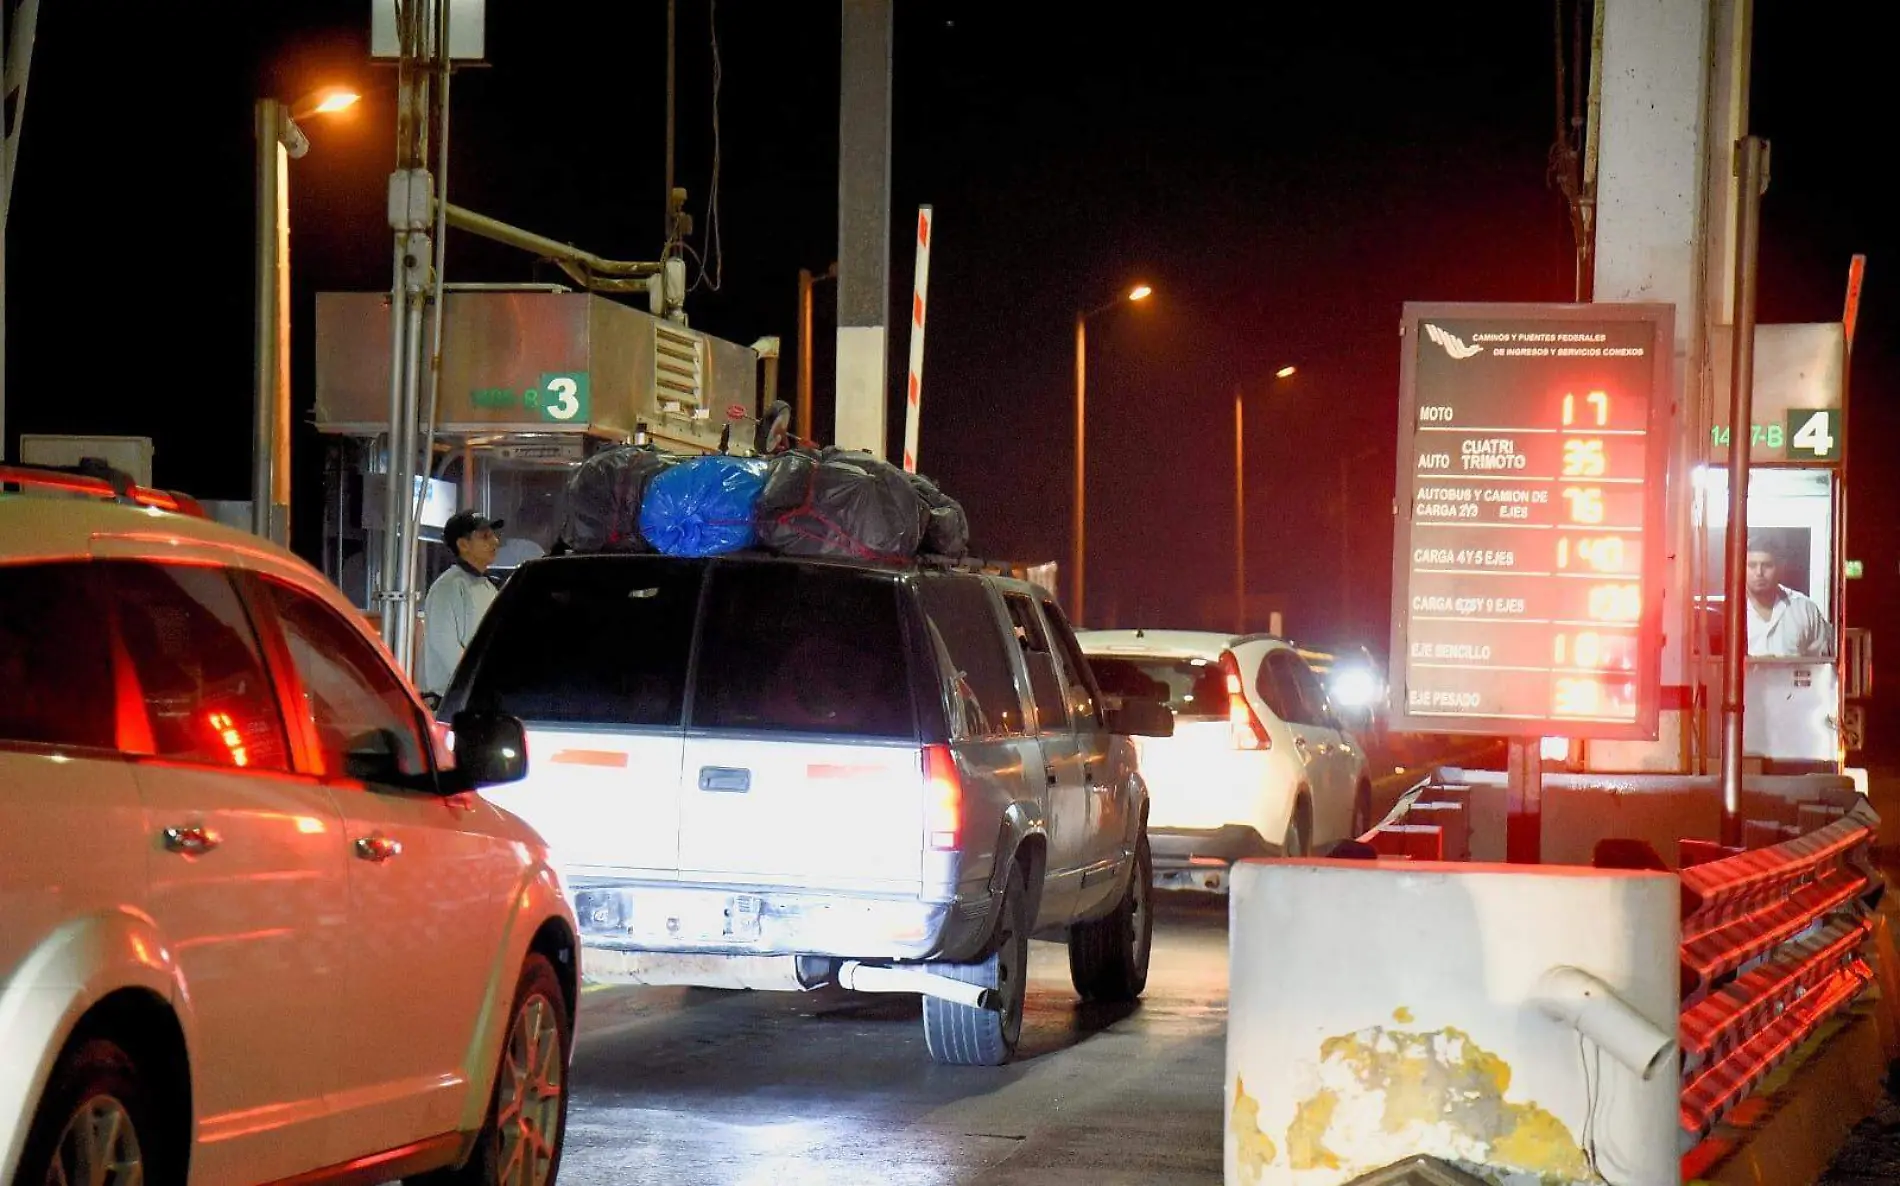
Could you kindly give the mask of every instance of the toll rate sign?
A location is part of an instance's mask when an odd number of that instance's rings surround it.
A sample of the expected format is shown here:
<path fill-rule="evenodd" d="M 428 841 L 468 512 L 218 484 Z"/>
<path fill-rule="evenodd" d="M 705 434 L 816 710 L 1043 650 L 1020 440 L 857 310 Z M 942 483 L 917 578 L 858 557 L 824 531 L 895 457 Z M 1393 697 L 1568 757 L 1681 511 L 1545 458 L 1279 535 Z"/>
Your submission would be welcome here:
<path fill-rule="evenodd" d="M 1406 731 L 1654 740 L 1660 677 L 1662 552 L 1674 314 L 1671 305 L 1406 304 L 1404 311 L 1393 623 L 1393 728 Z"/>

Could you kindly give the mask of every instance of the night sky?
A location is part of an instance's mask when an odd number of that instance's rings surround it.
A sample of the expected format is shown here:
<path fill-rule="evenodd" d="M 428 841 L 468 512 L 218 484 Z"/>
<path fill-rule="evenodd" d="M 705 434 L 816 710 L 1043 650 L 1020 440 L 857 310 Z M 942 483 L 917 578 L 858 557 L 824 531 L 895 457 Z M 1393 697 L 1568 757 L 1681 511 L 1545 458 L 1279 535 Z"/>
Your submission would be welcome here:
<path fill-rule="evenodd" d="M 936 206 L 921 467 L 967 504 L 982 555 L 1067 561 L 1074 312 L 1145 280 L 1156 297 L 1090 321 L 1090 617 L 1103 624 L 1230 624 L 1233 389 L 1249 389 L 1248 544 L 1252 590 L 1277 595 L 1298 638 L 1386 643 L 1399 306 L 1406 300 L 1570 300 L 1573 254 L 1562 198 L 1545 181 L 1554 115 L 1552 6 L 1514 2 L 1395 9 L 1260 4 L 1246 17 L 1149 5 L 1120 20 L 1099 4 L 1006 5 L 903 0 L 896 36 L 891 351 L 894 393 L 905 366 L 911 220 L 920 201 Z M 198 9 L 143 3 L 43 5 L 9 235 L 8 430 L 152 435 L 159 482 L 209 498 L 247 498 L 252 356 L 252 100 L 343 81 L 370 90 L 345 120 L 305 122 L 313 149 L 291 167 L 296 415 L 309 419 L 313 292 L 389 286 L 384 184 L 394 156 L 392 72 L 367 61 L 368 0 L 307 0 Z M 1850 589 L 1851 621 L 1883 627 L 1900 597 L 1890 457 L 1900 434 L 1892 387 L 1900 270 L 1875 173 L 1879 41 L 1784 5 L 1757 6 L 1753 129 L 1773 141 L 1774 182 L 1764 204 L 1762 321 L 1838 321 L 1850 253 L 1871 257 L 1855 362 L 1853 553 L 1869 577 Z M 662 227 L 664 4 L 659 0 L 489 5 L 488 66 L 456 75 L 449 200 L 613 258 L 654 258 Z M 781 393 L 791 397 L 797 269 L 823 270 L 836 248 L 838 3 L 718 5 L 720 287 L 688 298 L 694 326 L 745 343 L 774 332 L 786 341 Z M 695 249 L 708 253 L 713 67 L 707 0 L 680 0 L 678 179 L 692 194 Z M 557 280 L 525 255 L 451 232 L 450 280 Z M 299 429 L 299 549 L 315 547 L 317 437 Z M 832 342 L 829 286 L 818 288 L 820 431 L 828 431 Z"/>

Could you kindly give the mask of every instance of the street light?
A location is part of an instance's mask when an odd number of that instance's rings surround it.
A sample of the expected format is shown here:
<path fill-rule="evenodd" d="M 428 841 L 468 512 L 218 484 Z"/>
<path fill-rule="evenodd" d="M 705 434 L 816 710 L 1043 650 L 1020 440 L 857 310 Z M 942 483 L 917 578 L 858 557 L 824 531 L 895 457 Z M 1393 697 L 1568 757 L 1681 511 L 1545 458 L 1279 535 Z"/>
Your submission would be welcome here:
<path fill-rule="evenodd" d="M 351 107 L 362 98 L 360 93 L 346 87 L 328 87 L 312 93 L 303 100 L 298 107 L 291 109 L 292 120 L 318 114 L 333 114 Z"/>
<path fill-rule="evenodd" d="M 1234 586 L 1236 622 L 1236 631 L 1243 634 L 1246 630 L 1245 493 L 1244 438 L 1244 387 L 1237 385 L 1234 392 L 1235 456 L 1235 559 Z M 1278 382 L 1292 378 L 1298 369 L 1292 365 L 1284 365 L 1273 374 Z"/>
<path fill-rule="evenodd" d="M 290 494 L 290 448 L 288 159 L 302 157 L 310 147 L 296 119 L 345 111 L 361 99 L 358 91 L 331 86 L 311 93 L 292 106 L 271 98 L 259 99 L 254 110 L 257 145 L 256 208 L 256 318 L 252 510 L 253 532 L 281 545 L 287 544 Z"/>
<path fill-rule="evenodd" d="M 1074 591 L 1071 616 L 1078 627 L 1084 623 L 1085 501 L 1086 321 L 1091 317 L 1127 302 L 1140 302 L 1152 295 L 1152 288 L 1144 283 L 1136 285 L 1125 294 L 1092 309 L 1078 311 L 1075 320 L 1075 416 L 1074 483 L 1072 535 L 1072 559 Z"/>

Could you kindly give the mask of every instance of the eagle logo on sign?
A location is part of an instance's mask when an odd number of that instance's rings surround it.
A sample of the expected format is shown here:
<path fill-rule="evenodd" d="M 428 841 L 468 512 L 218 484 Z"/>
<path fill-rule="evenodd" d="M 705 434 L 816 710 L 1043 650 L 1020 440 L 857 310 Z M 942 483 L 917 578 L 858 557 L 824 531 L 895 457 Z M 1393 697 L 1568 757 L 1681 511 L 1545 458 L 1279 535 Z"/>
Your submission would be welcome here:
<path fill-rule="evenodd" d="M 1430 340 L 1444 348 L 1448 355 L 1455 360 L 1464 360 L 1483 353 L 1484 349 L 1483 345 L 1467 345 L 1458 337 L 1430 323 L 1425 323 L 1424 327 Z"/>

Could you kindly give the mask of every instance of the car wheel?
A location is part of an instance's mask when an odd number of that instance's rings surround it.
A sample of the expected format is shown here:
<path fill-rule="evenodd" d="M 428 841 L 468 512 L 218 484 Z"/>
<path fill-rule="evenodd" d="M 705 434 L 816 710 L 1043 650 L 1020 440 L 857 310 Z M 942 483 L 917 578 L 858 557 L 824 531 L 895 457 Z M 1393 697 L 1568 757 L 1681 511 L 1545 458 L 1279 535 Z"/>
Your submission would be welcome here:
<path fill-rule="evenodd" d="M 160 1154 L 162 1146 L 139 1072 L 126 1050 L 106 1038 L 84 1039 L 60 1058 L 31 1127 L 16 1181 L 24 1186 L 66 1186 L 70 1183 L 90 1183 L 99 1186 L 172 1186 L 183 1178 Z"/>
<path fill-rule="evenodd" d="M 553 968 L 546 958 L 535 953 L 524 963 L 502 1049 L 487 1119 L 467 1163 L 458 1171 L 417 1179 L 429 1186 L 545 1186 L 555 1180 L 562 1151 L 567 1108 L 566 1073 L 572 1036 L 565 996 Z"/>
<path fill-rule="evenodd" d="M 1284 857 L 1301 858 L 1310 855 L 1310 807 L 1307 800 L 1303 797 L 1297 801 L 1283 840 L 1282 848 Z"/>
<path fill-rule="evenodd" d="M 1153 929 L 1152 860 L 1148 838 L 1144 827 L 1138 839 L 1134 869 L 1125 893 L 1113 912 L 1099 920 L 1077 924 L 1071 929 L 1068 948 L 1072 982 L 1084 1001 L 1132 1002 L 1145 990 L 1151 954 Z"/>
<path fill-rule="evenodd" d="M 923 1027 L 929 1056 L 938 1064 L 998 1066 L 1008 1062 L 1019 1042 L 1026 994 L 1031 920 L 1028 915 L 1027 890 L 1020 864 L 1012 866 L 1002 904 L 997 947 L 986 960 L 971 964 L 938 965 L 932 969 L 947 977 L 996 989 L 999 1007 L 995 1010 L 962 1005 L 930 996 L 923 999 Z"/>

